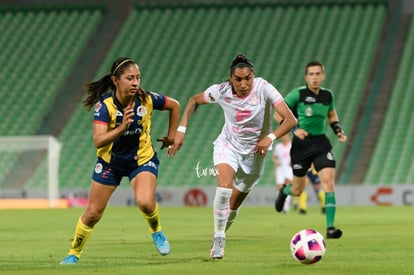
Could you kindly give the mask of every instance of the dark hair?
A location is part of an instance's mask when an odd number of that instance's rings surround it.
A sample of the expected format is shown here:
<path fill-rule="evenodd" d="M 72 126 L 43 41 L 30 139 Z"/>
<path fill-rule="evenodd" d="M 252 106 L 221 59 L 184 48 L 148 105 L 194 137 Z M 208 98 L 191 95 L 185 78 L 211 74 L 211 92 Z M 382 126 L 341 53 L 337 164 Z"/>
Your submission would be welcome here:
<path fill-rule="evenodd" d="M 248 57 L 243 54 L 238 54 L 233 60 L 230 67 L 230 75 L 233 73 L 236 68 L 246 68 L 246 67 L 250 68 L 253 72 L 254 74 L 254 67 L 252 62 L 250 61 Z"/>
<path fill-rule="evenodd" d="M 320 66 L 322 70 L 323 74 L 325 71 L 324 65 L 320 62 L 315 60 L 310 62 L 305 66 L 305 74 L 306 76 L 309 67 Z"/>
<path fill-rule="evenodd" d="M 111 78 L 114 75 L 118 80 L 126 68 L 133 64 L 138 65 L 135 61 L 130 58 L 122 57 L 117 59 L 113 63 L 110 72 L 102 77 L 102 78 L 98 80 L 84 85 L 87 94 L 87 98 L 83 101 L 83 105 L 89 110 L 93 107 L 92 106 L 98 102 L 100 97 L 109 91 L 115 90 L 115 86 Z M 140 100 L 145 101 L 147 94 L 141 87 L 139 87 L 138 96 Z"/>

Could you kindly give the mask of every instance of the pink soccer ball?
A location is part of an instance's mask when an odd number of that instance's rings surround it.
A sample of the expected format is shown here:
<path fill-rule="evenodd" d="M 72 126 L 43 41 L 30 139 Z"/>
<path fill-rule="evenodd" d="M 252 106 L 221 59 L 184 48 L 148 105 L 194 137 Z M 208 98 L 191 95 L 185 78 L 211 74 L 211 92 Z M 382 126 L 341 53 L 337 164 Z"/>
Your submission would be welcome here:
<path fill-rule="evenodd" d="M 294 234 L 294 235 L 290 242 L 290 247 L 291 253 L 294 259 L 299 262 L 305 264 L 313 264 L 321 260 L 325 254 L 326 250 L 326 246 L 325 241 L 322 235 L 318 231 L 311 229 L 304 229 Z"/>

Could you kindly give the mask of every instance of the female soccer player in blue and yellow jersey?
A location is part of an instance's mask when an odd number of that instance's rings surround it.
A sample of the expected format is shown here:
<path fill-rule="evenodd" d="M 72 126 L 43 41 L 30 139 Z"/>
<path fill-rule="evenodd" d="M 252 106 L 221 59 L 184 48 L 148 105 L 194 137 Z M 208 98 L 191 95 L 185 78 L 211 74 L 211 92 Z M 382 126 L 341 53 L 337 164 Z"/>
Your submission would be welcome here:
<path fill-rule="evenodd" d="M 306 179 L 306 175 L 313 162 L 325 193 L 325 205 L 327 229 L 326 238 L 340 238 L 342 234 L 341 230 L 334 227 L 334 222 L 336 210 L 335 183 L 335 170 L 336 162 L 331 151 L 332 147 L 330 142 L 326 135 L 326 120 L 341 142 L 346 142 L 347 138 L 339 122 L 338 116 L 335 107 L 333 93 L 329 90 L 320 86 L 325 79 L 325 72 L 323 64 L 317 61 L 314 61 L 307 64 L 305 70 L 305 80 L 308 85 L 291 90 L 285 98 L 286 102 L 298 119 L 298 125 L 294 133 L 291 150 L 291 163 L 294 175 L 293 184 L 287 185 L 280 191 L 276 201 L 276 210 L 280 213 L 283 209 L 284 201 L 288 195 L 292 195 L 299 196 L 305 188 Z"/>
<path fill-rule="evenodd" d="M 148 224 L 155 245 L 160 255 L 167 255 L 170 251 L 170 245 L 161 228 L 158 205 L 155 199 L 156 181 L 158 173 L 159 161 L 152 145 L 150 134 L 152 110 L 169 110 L 169 124 L 168 135 L 157 140 L 163 143 L 161 149 L 173 144 L 180 113 L 179 102 L 169 97 L 145 90 L 140 85 L 140 68 L 131 58 L 119 58 L 113 63 L 110 73 L 99 80 L 86 85 L 88 97 L 82 102 L 89 110 L 95 105 L 93 132 L 93 140 L 97 150 L 97 161 L 94 169 L 87 207 L 77 223 L 73 240 L 68 255 L 60 264 L 76 264 L 80 258 L 82 250 L 96 223 L 101 219 L 108 201 L 123 177 L 128 177 L 135 194 L 136 203 Z"/>

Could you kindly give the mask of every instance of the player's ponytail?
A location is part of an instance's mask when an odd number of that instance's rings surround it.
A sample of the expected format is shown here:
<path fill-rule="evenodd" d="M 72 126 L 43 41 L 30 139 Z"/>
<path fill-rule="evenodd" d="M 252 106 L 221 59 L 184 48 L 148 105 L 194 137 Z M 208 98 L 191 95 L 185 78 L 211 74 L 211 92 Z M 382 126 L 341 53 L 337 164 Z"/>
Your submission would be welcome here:
<path fill-rule="evenodd" d="M 100 79 L 96 81 L 86 84 L 85 85 L 86 92 L 87 94 L 87 98 L 83 101 L 83 105 L 87 108 L 88 111 L 97 103 L 100 97 L 104 94 L 110 89 L 114 90 L 115 86 L 112 81 L 111 76 L 110 74 L 107 74 Z"/>
<path fill-rule="evenodd" d="M 247 67 L 251 69 L 253 72 L 254 74 L 254 68 L 253 64 L 249 59 L 248 57 L 243 54 L 238 54 L 233 60 L 230 67 L 230 75 L 233 73 L 236 68 L 243 68 Z"/>

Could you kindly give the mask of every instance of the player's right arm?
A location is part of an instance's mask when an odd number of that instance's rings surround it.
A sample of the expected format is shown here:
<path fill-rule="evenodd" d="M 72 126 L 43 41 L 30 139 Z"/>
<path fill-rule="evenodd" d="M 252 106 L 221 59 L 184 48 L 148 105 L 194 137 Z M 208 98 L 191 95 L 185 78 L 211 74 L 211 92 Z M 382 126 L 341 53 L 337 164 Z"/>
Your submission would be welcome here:
<path fill-rule="evenodd" d="M 191 97 L 188 102 L 185 108 L 175 136 L 174 143 L 169 151 L 171 155 L 175 155 L 178 150 L 180 149 L 184 142 L 184 137 L 187 126 L 189 121 L 196 111 L 199 105 L 207 104 L 208 103 L 205 98 L 204 96 L 204 92 L 201 92 Z"/>
<path fill-rule="evenodd" d="M 103 121 L 99 120 L 94 120 L 93 133 L 93 141 L 96 148 L 100 148 L 105 146 L 111 143 L 125 132 L 133 121 L 134 111 L 132 105 L 128 105 L 124 110 L 123 120 L 121 124 L 117 127 L 109 131 L 108 122 Z"/>

